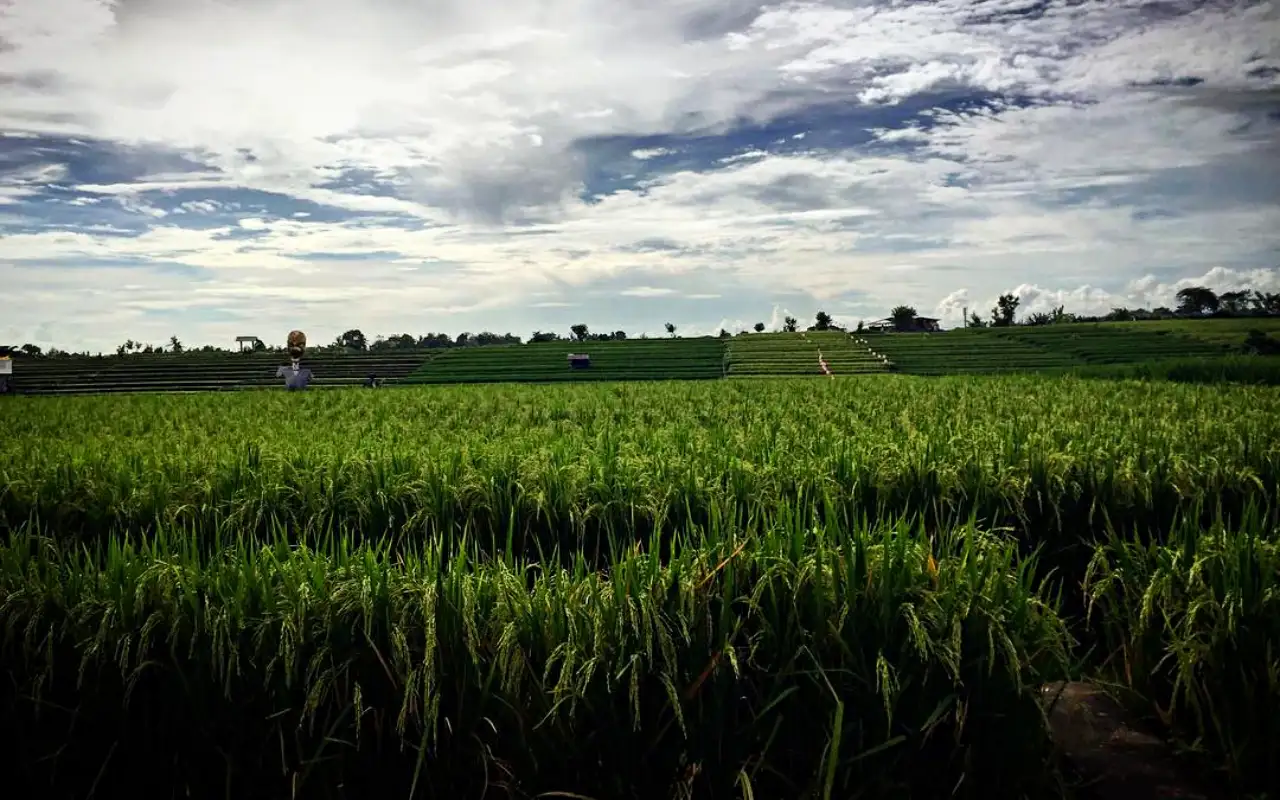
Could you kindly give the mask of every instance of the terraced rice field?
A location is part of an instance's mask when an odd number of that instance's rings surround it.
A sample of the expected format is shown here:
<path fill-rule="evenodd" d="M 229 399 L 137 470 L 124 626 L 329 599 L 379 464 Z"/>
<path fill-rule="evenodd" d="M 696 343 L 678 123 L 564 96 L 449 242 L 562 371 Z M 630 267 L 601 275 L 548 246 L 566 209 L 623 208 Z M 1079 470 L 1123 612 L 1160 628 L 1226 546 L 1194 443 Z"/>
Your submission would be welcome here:
<path fill-rule="evenodd" d="M 1119 333 L 1140 332 L 1161 332 L 1179 335 L 1204 341 L 1225 348 L 1238 349 L 1244 342 L 1250 331 L 1259 330 L 1270 336 L 1280 336 L 1280 317 L 1257 317 L 1253 318 L 1233 318 L 1190 320 L 1158 320 L 1135 322 L 1099 323 L 1098 328 Z"/>
<path fill-rule="evenodd" d="M 1071 377 L 866 375 L 836 381 L 764 380 L 540 386 L 429 386 L 399 390 L 9 398 L 0 409 L 0 709 L 6 726 L 7 784 L 14 797 L 569 797 L 614 798 L 1055 797 L 1062 788 L 1040 687 L 1065 678 L 1092 677 L 1122 683 L 1135 707 L 1163 709 L 1171 736 L 1195 740 L 1234 792 L 1270 790 L 1280 745 L 1280 389 L 1075 380 Z"/>
<path fill-rule="evenodd" d="M 719 339 L 706 337 L 597 342 L 551 342 L 506 346 L 467 348 L 447 351 L 434 358 L 408 378 L 408 382 L 418 383 L 560 382 L 565 381 L 633 380 L 676 380 L 721 378 L 723 374 L 723 347 Z M 571 369 L 566 356 L 572 353 L 584 353 L 590 355 L 591 367 L 584 369 Z"/>
<path fill-rule="evenodd" d="M 21 393 L 64 394 L 161 391 L 166 392 L 212 391 L 281 386 L 282 380 L 276 376 L 277 367 L 289 364 L 288 356 L 280 353 L 207 354 L 206 353 L 133 355 L 120 357 L 25 359 L 19 361 L 14 369 L 13 388 Z M 395 381 L 418 369 L 431 356 L 426 350 L 413 352 L 357 354 L 322 352 L 308 353 L 303 362 L 314 374 L 312 386 L 319 387 L 358 385 L 374 373 L 384 380 Z"/>
<path fill-rule="evenodd" d="M 997 337 L 984 330 L 970 329 L 939 333 L 900 333 L 867 335 L 859 337 L 875 352 L 887 355 L 895 370 L 909 374 L 932 375 L 1011 372 L 1074 366 L 1084 363 L 1076 354 L 1050 350 L 1033 342 L 1015 337 Z"/>
<path fill-rule="evenodd" d="M 986 333 L 1003 339 L 1040 347 L 1049 352 L 1068 355 L 1090 364 L 1117 364 L 1185 358 L 1225 356 L 1227 351 L 1221 345 L 1166 330 L 1150 330 L 1139 328 L 1120 331 L 1093 323 L 1047 326 L 991 329 Z"/>
<path fill-rule="evenodd" d="M 834 375 L 843 375 L 883 372 L 887 369 L 883 361 L 873 355 L 864 347 L 855 346 L 849 336 L 842 332 L 811 332 L 756 334 L 741 335 L 727 340 L 725 358 L 727 377 L 824 375 L 819 364 L 819 351 Z"/>

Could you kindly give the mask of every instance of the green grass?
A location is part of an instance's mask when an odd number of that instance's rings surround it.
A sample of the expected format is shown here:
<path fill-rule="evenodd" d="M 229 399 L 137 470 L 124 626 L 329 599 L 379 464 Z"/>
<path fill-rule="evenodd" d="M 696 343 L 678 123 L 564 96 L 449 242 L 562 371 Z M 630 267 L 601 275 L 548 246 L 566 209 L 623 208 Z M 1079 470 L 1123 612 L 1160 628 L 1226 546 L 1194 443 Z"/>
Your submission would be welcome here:
<path fill-rule="evenodd" d="M 570 381 L 712 379 L 723 375 L 723 345 L 717 338 L 702 338 L 656 339 L 600 342 L 552 342 L 518 345 L 454 349 L 441 353 L 408 378 L 408 382 L 421 383 L 557 382 Z M 571 369 L 566 356 L 571 353 L 585 353 L 591 356 L 591 366 L 586 369 Z"/>
<path fill-rule="evenodd" d="M 805 332 L 801 333 L 764 333 L 740 335 L 727 341 L 725 357 L 728 377 L 777 376 L 823 376 L 818 357 L 821 352 L 833 374 L 838 376 L 886 371 L 886 365 L 863 346 L 856 346 L 848 335 L 842 332 Z"/>

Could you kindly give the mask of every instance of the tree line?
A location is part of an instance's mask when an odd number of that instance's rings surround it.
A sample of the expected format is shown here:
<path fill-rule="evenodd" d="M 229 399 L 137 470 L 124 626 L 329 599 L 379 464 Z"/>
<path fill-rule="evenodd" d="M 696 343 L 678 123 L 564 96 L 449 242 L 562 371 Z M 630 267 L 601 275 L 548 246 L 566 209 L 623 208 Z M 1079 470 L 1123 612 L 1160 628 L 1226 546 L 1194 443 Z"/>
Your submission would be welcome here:
<path fill-rule="evenodd" d="M 1117 306 L 1105 315 L 1091 316 L 1068 313 L 1062 305 L 1047 312 L 1032 312 L 1019 321 L 1016 314 L 1021 300 L 1012 293 L 1001 294 L 987 319 L 973 311 L 965 320 L 965 327 L 999 327 L 1169 319 L 1280 316 L 1280 292 L 1238 291 L 1218 293 L 1200 285 L 1179 290 L 1176 308 L 1134 309 Z M 452 336 L 446 333 L 429 333 L 418 336 L 407 333 L 375 337 L 372 342 L 360 329 L 351 329 L 338 336 L 331 344 L 308 347 L 308 351 L 376 352 L 523 344 L 522 337 L 511 333 L 465 332 Z M 116 347 L 116 356 L 161 353 L 234 353 L 238 350 L 210 345 L 187 349 L 177 336 L 171 336 L 167 346 L 148 344 L 130 339 Z M 592 332 L 586 323 L 571 324 L 567 335 L 538 330 L 530 335 L 528 343 L 565 341 L 570 342 L 619 341 L 629 339 L 626 331 Z M 853 332 L 895 331 L 902 332 L 921 330 L 928 318 L 921 317 L 913 306 L 901 305 L 894 307 L 885 321 L 868 326 L 859 321 Z M 0 346 L 0 356 L 31 358 L 86 357 L 89 352 L 69 352 L 28 343 L 20 346 Z M 820 310 L 805 331 L 847 331 L 830 314 Z M 287 347 L 254 340 L 251 352 L 285 353 Z M 782 332 L 798 332 L 799 320 L 788 314 L 782 324 Z M 722 328 L 718 334 L 719 339 L 750 334 L 746 329 L 733 334 Z M 663 327 L 669 337 L 677 336 L 677 327 L 669 321 Z M 751 329 L 762 334 L 768 326 L 757 321 Z M 645 333 L 637 338 L 649 339 Z"/>

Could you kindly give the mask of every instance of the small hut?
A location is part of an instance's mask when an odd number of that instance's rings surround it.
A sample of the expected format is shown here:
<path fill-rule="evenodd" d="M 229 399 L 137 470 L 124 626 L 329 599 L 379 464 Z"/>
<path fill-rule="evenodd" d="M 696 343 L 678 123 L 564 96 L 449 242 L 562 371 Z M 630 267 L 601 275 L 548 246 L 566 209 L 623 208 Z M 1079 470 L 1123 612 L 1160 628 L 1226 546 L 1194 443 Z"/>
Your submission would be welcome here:
<path fill-rule="evenodd" d="M 590 368 L 591 363 L 589 354 L 583 354 L 569 353 L 567 358 L 570 369 L 585 369 Z"/>

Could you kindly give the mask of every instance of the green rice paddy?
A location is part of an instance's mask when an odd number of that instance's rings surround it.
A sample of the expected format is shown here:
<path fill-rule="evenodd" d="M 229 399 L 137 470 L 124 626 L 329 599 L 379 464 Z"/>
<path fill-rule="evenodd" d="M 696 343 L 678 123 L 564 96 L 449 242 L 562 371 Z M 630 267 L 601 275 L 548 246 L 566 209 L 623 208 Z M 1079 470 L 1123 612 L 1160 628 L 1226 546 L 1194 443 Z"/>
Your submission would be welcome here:
<path fill-rule="evenodd" d="M 1280 591 L 1280 389 L 1027 376 L 925 378 L 877 373 L 830 379 L 410 387 L 403 390 L 8 398 L 0 407 L 0 619 L 7 676 L 0 694 L 20 796 L 415 797 L 1047 797 L 1065 793 L 1040 688 L 1077 677 L 1117 684 L 1133 708 L 1160 708 L 1167 735 L 1196 747 L 1231 791 L 1266 791 L 1280 750 Z M 775 346 L 751 345 L 728 364 L 768 364 Z M 821 342 L 833 370 L 864 357 Z"/>

